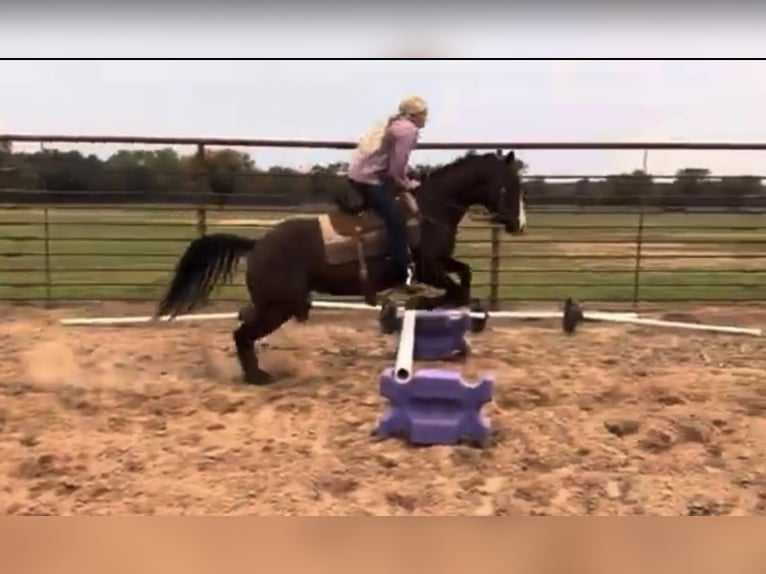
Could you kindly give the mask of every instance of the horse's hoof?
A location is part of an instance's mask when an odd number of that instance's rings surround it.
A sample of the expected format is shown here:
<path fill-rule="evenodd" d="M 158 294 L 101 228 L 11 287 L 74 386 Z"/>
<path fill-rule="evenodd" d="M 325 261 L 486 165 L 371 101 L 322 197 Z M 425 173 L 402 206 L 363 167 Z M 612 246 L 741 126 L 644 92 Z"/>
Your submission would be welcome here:
<path fill-rule="evenodd" d="M 471 313 L 479 315 L 471 317 L 470 322 L 470 329 L 472 333 L 482 333 L 485 329 L 489 315 L 487 310 L 478 299 L 473 299 L 469 308 Z"/>
<path fill-rule="evenodd" d="M 238 320 L 241 322 L 251 322 L 256 320 L 256 308 L 252 303 L 248 303 L 248 304 L 240 308 L 238 315 Z"/>
<path fill-rule="evenodd" d="M 571 298 L 567 298 L 565 302 L 562 322 L 562 326 L 564 333 L 573 334 L 576 330 L 580 322 L 583 322 L 583 311 L 579 304 Z"/>
<path fill-rule="evenodd" d="M 309 318 L 311 307 L 311 303 L 309 302 L 304 306 L 302 306 L 298 309 L 296 311 L 293 316 L 297 323 L 306 323 Z"/>
<path fill-rule="evenodd" d="M 275 381 L 275 377 L 271 374 L 263 370 L 259 370 L 252 374 L 244 377 L 244 379 L 247 384 L 258 386 L 263 386 L 271 384 Z"/>

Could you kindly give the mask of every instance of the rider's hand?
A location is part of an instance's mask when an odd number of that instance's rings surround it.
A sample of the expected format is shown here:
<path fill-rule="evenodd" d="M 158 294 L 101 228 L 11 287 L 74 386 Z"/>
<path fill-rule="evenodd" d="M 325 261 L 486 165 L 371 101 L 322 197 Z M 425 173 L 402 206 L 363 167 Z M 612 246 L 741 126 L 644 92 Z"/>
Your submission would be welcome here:
<path fill-rule="evenodd" d="M 420 187 L 420 181 L 414 179 L 410 179 L 409 181 L 407 190 L 409 191 L 413 191 Z"/>

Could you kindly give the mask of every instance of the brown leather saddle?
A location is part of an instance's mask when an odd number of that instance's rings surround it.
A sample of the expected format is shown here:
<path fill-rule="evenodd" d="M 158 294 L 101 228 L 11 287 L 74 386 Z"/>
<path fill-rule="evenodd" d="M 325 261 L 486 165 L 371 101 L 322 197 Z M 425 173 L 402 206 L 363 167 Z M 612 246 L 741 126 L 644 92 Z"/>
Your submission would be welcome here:
<path fill-rule="evenodd" d="M 330 265 L 342 265 L 353 261 L 384 257 L 387 253 L 386 232 L 383 220 L 369 209 L 355 215 L 336 208 L 318 217 L 325 251 L 326 262 Z M 410 193 L 400 193 L 397 199 L 398 206 L 406 213 L 408 242 L 411 249 L 417 248 L 420 240 L 420 219 L 415 200 Z"/>

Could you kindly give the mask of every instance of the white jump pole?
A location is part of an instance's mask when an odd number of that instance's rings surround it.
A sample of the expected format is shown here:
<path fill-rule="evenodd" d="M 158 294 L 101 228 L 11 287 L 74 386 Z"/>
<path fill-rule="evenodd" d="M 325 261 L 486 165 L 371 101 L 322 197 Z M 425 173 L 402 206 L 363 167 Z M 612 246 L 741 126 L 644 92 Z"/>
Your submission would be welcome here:
<path fill-rule="evenodd" d="M 532 320 L 541 319 L 561 319 L 563 315 L 563 311 L 490 311 L 486 313 L 472 311 L 467 313 L 471 318 L 480 319 L 485 317 L 496 319 L 528 319 Z M 635 318 L 639 315 L 634 312 L 586 312 L 584 314 L 584 319 L 598 321 L 605 317 L 611 317 L 622 318 L 622 317 Z M 461 316 L 463 311 L 456 309 L 446 311 Z M 428 313 L 428 311 L 420 310 L 417 314 Z"/>
<path fill-rule="evenodd" d="M 162 322 L 170 322 L 169 316 L 164 316 L 157 318 L 150 316 L 132 316 L 130 317 L 110 317 L 88 318 L 64 318 L 60 320 L 60 325 L 71 326 L 100 325 L 117 325 Z M 237 319 L 238 313 L 209 313 L 207 314 L 200 314 L 180 315 L 173 318 L 173 322 L 179 321 L 194 321 L 224 319 Z"/>
<path fill-rule="evenodd" d="M 650 318 L 603 316 L 600 320 L 634 325 L 673 328 L 702 331 L 749 335 L 759 337 L 763 335 L 762 329 L 697 323 L 693 323 L 674 321 L 668 321 Z"/>
<path fill-rule="evenodd" d="M 164 316 L 157 318 L 150 316 L 133 316 L 131 317 L 111 317 L 89 318 L 64 318 L 60 320 L 60 325 L 71 326 L 102 325 L 119 325 L 161 322 L 170 322 L 169 316 Z M 313 308 L 318 308 L 342 310 L 380 310 L 380 306 L 370 306 L 363 303 L 337 302 L 316 301 L 311 303 Z M 172 319 L 173 322 L 182 321 L 226 320 L 238 318 L 238 313 L 217 313 L 197 314 L 179 315 Z"/>
<path fill-rule="evenodd" d="M 156 319 L 151 316 L 134 316 L 130 317 L 69 318 L 60 319 L 60 324 L 66 326 L 124 325 L 171 321 L 168 316 L 163 316 Z M 494 311 L 486 313 L 488 318 L 509 319 L 561 319 L 562 311 Z M 317 308 L 341 310 L 380 310 L 380 306 L 370 306 L 362 303 L 316 301 L 311 303 L 313 308 Z M 172 320 L 180 322 L 214 320 L 229 320 L 238 318 L 238 313 L 224 313 L 190 314 L 177 316 Z M 637 317 L 637 313 L 627 312 L 623 313 L 585 312 L 583 317 L 587 320 L 609 320 L 603 317 Z M 478 312 L 471 312 L 470 317 L 475 318 L 483 318 L 485 314 Z M 457 309 L 455 313 L 461 313 Z"/>
<path fill-rule="evenodd" d="M 350 310 L 381 310 L 381 305 L 371 306 L 363 303 L 320 301 L 313 301 L 311 306 L 315 308 L 319 308 L 343 310 L 343 309 Z"/>
<path fill-rule="evenodd" d="M 400 334 L 394 370 L 394 374 L 397 381 L 401 383 L 407 382 L 411 376 L 413 360 L 415 334 L 416 314 L 415 310 L 409 310 L 404 313 L 402 328 Z"/>
<path fill-rule="evenodd" d="M 741 334 L 759 337 L 763 336 L 763 329 L 661 320 L 641 317 L 632 312 L 607 312 L 585 311 L 582 318 L 587 321 L 600 321 L 649 326 L 734 334 Z M 65 326 L 120 325 L 136 324 L 157 322 L 161 323 L 170 321 L 168 316 L 156 318 L 149 316 L 134 316 L 130 317 L 67 318 L 60 319 L 60 324 Z M 486 314 L 479 312 L 469 312 L 471 318 L 516 319 L 561 319 L 562 311 L 491 311 Z M 317 308 L 344 310 L 380 310 L 380 306 L 372 306 L 362 303 L 315 301 L 311 306 Z M 176 316 L 172 321 L 179 322 L 213 320 L 229 320 L 238 318 L 238 313 L 209 313 L 207 314 L 193 314 Z M 419 312 L 413 311 L 415 317 Z"/>

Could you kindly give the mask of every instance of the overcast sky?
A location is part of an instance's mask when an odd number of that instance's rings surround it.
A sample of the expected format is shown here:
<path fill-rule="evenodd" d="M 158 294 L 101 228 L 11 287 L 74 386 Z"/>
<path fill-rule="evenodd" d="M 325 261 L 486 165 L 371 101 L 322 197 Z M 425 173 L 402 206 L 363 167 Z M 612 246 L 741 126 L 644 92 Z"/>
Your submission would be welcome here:
<path fill-rule="evenodd" d="M 313 61 L 273 62 L 253 61 L 1 61 L 0 66 L 0 132 L 29 133 L 157 135 L 356 140 L 371 124 L 394 110 L 401 97 L 412 92 L 424 96 L 431 106 L 431 122 L 421 137 L 424 141 L 655 140 L 711 140 L 766 141 L 766 63 L 757 61 Z M 157 7 L 153 16 L 72 10 L 66 16 L 38 10 L 9 7 L 0 22 L 0 51 L 4 56 L 115 57 L 182 56 L 373 57 L 426 47 L 429 55 L 481 57 L 766 56 L 766 35 L 755 17 L 728 18 L 701 10 L 695 19 L 664 11 L 654 17 L 605 20 L 586 15 L 547 14 L 546 18 L 499 8 L 478 10 L 471 21 L 464 15 L 410 17 L 403 26 L 400 19 L 353 13 L 340 19 L 332 11 L 289 21 L 267 6 L 261 14 L 235 18 L 227 10 L 202 15 L 191 10 L 183 21 L 168 18 L 168 9 Z M 521 153 L 534 173 L 603 173 L 640 168 L 642 152 L 529 152 Z M 764 152 L 652 152 L 649 157 L 650 172 L 667 174 L 687 165 L 708 167 L 719 173 L 766 173 Z M 345 158 L 345 151 L 254 150 L 257 164 L 304 164 Z M 414 161 L 443 160 L 451 155 L 419 151 Z"/>

